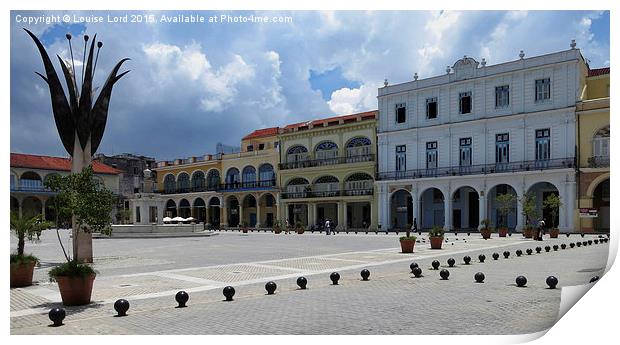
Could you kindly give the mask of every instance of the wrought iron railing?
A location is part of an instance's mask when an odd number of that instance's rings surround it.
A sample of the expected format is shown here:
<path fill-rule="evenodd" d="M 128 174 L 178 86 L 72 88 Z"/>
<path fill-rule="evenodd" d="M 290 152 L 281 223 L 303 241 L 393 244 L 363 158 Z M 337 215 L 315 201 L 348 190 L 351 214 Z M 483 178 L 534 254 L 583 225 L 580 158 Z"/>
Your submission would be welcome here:
<path fill-rule="evenodd" d="M 588 167 L 592 168 L 596 168 L 609 167 L 610 165 L 610 157 L 608 156 L 594 156 L 589 158 L 588 159 Z"/>
<path fill-rule="evenodd" d="M 281 198 L 286 199 L 295 199 L 318 198 L 335 197 L 343 195 L 344 196 L 362 196 L 373 195 L 374 190 L 372 188 L 368 189 L 348 189 L 344 190 L 324 191 L 314 191 L 292 192 L 281 192 L 280 194 Z"/>
<path fill-rule="evenodd" d="M 179 188 L 159 190 L 155 190 L 154 193 L 167 194 L 172 194 L 191 193 L 196 192 L 219 191 L 253 190 L 256 189 L 273 189 L 276 185 L 275 179 L 270 180 L 247 182 L 236 182 L 213 185 L 199 186 L 194 186 L 190 188 Z"/>
<path fill-rule="evenodd" d="M 321 166 L 343 164 L 353 163 L 368 162 L 375 160 L 375 154 L 368 154 L 366 155 L 360 155 L 344 157 L 338 157 L 323 159 L 305 160 L 292 162 L 280 163 L 278 168 L 281 170 L 316 167 Z"/>
<path fill-rule="evenodd" d="M 570 168 L 575 168 L 575 158 L 563 158 L 559 159 L 524 161 L 464 166 L 441 167 L 437 168 L 419 169 L 401 171 L 379 172 L 377 180 L 415 179 L 420 178 L 451 176 L 473 175 L 482 174 L 509 173 L 515 172 L 544 170 Z"/>

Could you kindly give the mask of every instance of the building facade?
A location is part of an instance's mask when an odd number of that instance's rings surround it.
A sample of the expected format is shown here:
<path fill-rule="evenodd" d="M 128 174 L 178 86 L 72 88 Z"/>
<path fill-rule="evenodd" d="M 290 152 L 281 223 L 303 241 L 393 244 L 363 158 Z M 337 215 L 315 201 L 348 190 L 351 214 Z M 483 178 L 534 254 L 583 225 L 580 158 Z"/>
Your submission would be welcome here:
<path fill-rule="evenodd" d="M 305 227 L 322 226 L 328 219 L 340 230 L 377 228 L 377 211 L 374 184 L 376 169 L 376 111 L 368 112 L 299 123 L 286 126 L 279 131 L 280 151 L 279 177 L 282 190 L 280 194 L 280 219 L 287 220 L 291 226 L 299 224 Z"/>
<path fill-rule="evenodd" d="M 377 186 L 379 197 L 379 224 L 390 229 L 416 226 L 424 230 L 438 224 L 447 230 L 478 229 L 483 219 L 489 219 L 493 226 L 503 225 L 520 231 L 526 224 L 520 200 L 528 192 L 535 196 L 538 219 L 542 218 L 564 231 L 574 229 L 576 217 L 576 107 L 586 82 L 588 67 L 579 50 L 572 44 L 569 50 L 528 58 L 521 52 L 518 60 L 489 66 L 470 57 L 463 57 L 447 68 L 444 75 L 409 82 L 395 85 L 386 84 L 378 90 L 379 113 L 378 138 L 379 167 Z M 552 219 L 550 211 L 542 205 L 549 194 L 558 194 L 562 202 L 557 221 Z M 516 196 L 506 215 L 501 213 L 496 197 L 503 194 Z"/>
<path fill-rule="evenodd" d="M 580 212 L 578 227 L 580 231 L 589 232 L 595 231 L 602 232 L 608 232 L 610 227 L 609 221 L 610 217 L 610 100 L 609 96 L 610 82 L 610 68 L 601 68 L 589 70 L 585 87 L 582 93 L 582 101 L 577 104 L 578 138 L 579 142 L 578 159 L 579 164 L 578 179 L 579 184 L 578 195 L 578 208 L 585 212 Z M 589 211 L 594 210 L 596 214 L 595 218 Z"/>
<path fill-rule="evenodd" d="M 56 157 L 15 153 L 11 153 L 10 176 L 10 206 L 12 211 L 24 216 L 42 215 L 44 219 L 55 222 L 55 215 L 51 206 L 51 200 L 55 193 L 44 187 L 44 182 L 53 175 L 65 176 L 71 174 L 71 162 L 69 158 Z M 119 192 L 119 177 L 120 171 L 97 161 L 93 161 L 93 168 L 95 176 L 104 186 L 118 196 Z M 117 214 L 116 208 L 112 214 Z"/>

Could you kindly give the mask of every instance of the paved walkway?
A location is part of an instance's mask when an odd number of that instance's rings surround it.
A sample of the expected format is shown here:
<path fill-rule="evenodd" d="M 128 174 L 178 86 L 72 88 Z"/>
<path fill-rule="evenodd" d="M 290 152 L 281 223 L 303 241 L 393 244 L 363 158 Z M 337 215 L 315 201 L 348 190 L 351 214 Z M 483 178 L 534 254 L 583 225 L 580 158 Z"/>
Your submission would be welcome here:
<path fill-rule="evenodd" d="M 42 267 L 36 270 L 35 278 L 40 282 L 32 287 L 11 290 L 11 334 L 515 334 L 536 332 L 552 326 L 557 316 L 561 291 L 546 289 L 545 278 L 552 274 L 558 277 L 560 286 L 585 284 L 595 275 L 602 275 L 607 260 L 608 244 L 602 244 L 530 255 L 524 253 L 527 248 L 588 240 L 594 236 L 563 238 L 538 242 L 516 236 L 485 241 L 478 236 L 449 235 L 442 251 L 430 250 L 424 234 L 413 255 L 399 253 L 397 235 L 343 235 L 329 236 L 316 234 L 290 235 L 222 233 L 215 237 L 198 239 L 94 240 L 95 253 L 108 253 L 94 263 L 99 274 L 95 282 L 92 305 L 68 308 L 64 327 L 48 327 L 47 310 L 61 304 L 57 286 L 44 280 L 47 270 L 60 260 L 54 232 L 48 232 L 40 243 L 27 247 L 42 259 Z M 113 302 L 119 298 L 129 299 L 131 306 L 128 317 L 114 317 Z M 188 308 L 175 308 L 174 295 L 179 289 L 190 293 Z M 437 271 L 430 269 L 432 260 L 439 260 L 451 273 L 448 281 L 441 280 Z M 227 284 L 236 288 L 235 302 L 224 302 L 221 291 Z M 423 268 L 424 277 L 415 279 L 408 268 L 413 260 Z M 272 279 L 279 285 L 275 296 L 265 295 L 264 284 Z M 294 282 L 299 275 L 307 277 L 309 290 L 299 290 Z M 339 286 L 331 285 L 328 274 L 337 270 L 342 277 Z M 527 288 L 515 287 L 515 277 L 522 274 L 528 278 Z M 487 276 L 484 284 L 474 284 L 473 275 L 480 270 Z M 359 270 L 367 267 L 371 272 L 371 281 L 360 281 Z M 491 259 L 492 252 L 502 253 L 506 249 L 512 254 L 509 258 Z M 456 268 L 448 268 L 446 261 L 450 256 L 457 260 Z M 463 255 L 472 256 L 472 265 L 463 264 Z M 479 263 L 477 257 L 482 253 L 486 255 L 486 263 Z M 522 249 L 524 256 L 516 258 L 515 249 Z"/>

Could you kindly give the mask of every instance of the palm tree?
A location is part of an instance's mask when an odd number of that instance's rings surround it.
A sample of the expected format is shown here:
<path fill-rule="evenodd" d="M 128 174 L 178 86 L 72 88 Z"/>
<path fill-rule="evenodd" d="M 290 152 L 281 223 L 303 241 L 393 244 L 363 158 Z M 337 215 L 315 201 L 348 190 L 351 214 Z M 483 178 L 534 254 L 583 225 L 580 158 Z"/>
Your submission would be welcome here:
<path fill-rule="evenodd" d="M 21 216 L 15 212 L 11 212 L 10 219 L 10 227 L 16 235 L 18 240 L 17 252 L 17 256 L 23 256 L 24 254 L 25 241 L 26 237 L 30 240 L 41 231 L 52 227 L 51 223 L 46 221 L 42 221 L 42 217 L 41 214 L 30 217 Z"/>

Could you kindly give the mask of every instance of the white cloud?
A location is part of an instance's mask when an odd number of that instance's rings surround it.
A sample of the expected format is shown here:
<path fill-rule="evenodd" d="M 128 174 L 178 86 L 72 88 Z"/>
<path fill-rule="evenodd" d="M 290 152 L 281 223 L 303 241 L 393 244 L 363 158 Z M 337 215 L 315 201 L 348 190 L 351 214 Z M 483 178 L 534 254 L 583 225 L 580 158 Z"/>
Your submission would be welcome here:
<path fill-rule="evenodd" d="M 337 114 L 348 114 L 375 109 L 377 108 L 376 101 L 376 96 L 377 84 L 364 84 L 357 88 L 343 88 L 333 91 L 330 98 L 331 99 L 327 102 L 331 111 Z"/>

